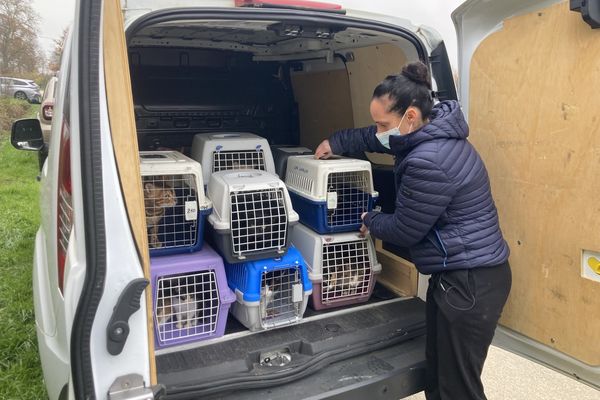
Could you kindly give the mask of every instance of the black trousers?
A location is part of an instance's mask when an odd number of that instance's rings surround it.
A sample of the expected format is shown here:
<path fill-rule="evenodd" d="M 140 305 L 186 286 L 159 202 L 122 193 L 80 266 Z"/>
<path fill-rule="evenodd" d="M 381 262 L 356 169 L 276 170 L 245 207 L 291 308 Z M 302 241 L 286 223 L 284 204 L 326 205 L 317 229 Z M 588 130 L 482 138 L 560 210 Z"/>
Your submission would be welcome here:
<path fill-rule="evenodd" d="M 508 262 L 498 266 L 448 271 L 435 274 L 431 276 L 427 293 L 426 319 L 427 323 L 426 355 L 427 363 L 427 382 L 425 394 L 428 400 L 486 400 L 481 379 L 482 369 L 499 319 L 511 287 L 511 272 Z"/>

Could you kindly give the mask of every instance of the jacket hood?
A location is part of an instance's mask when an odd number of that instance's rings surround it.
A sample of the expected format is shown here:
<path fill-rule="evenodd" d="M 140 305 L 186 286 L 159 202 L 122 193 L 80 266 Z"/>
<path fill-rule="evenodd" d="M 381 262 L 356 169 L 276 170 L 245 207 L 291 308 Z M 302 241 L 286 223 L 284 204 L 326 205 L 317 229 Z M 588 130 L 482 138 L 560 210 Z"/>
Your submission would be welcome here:
<path fill-rule="evenodd" d="M 443 138 L 463 140 L 467 138 L 469 133 L 468 126 L 458 102 L 454 100 L 439 102 L 433 108 L 430 117 L 430 121 L 419 129 L 409 134 L 390 137 L 390 146 L 392 151 L 397 154 L 404 154 L 419 144 L 426 141 Z"/>

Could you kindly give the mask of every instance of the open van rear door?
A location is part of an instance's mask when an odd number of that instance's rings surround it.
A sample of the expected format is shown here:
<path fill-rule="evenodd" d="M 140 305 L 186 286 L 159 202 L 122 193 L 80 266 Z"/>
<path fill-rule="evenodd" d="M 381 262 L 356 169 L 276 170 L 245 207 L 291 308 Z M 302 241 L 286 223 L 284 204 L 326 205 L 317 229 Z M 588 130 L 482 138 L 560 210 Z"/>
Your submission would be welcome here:
<path fill-rule="evenodd" d="M 582 14 L 570 10 L 571 1 L 512 0 L 496 1 L 471 0 L 466 2 L 452 14 L 458 35 L 460 76 L 460 97 L 471 128 L 471 140 L 482 156 L 488 169 L 504 235 L 511 248 L 510 261 L 513 273 L 512 291 L 500 322 L 502 327 L 495 338 L 496 344 L 520 353 L 596 386 L 600 386 L 600 347 L 597 343 L 600 321 L 597 314 L 600 307 L 600 233 L 600 209 L 597 192 L 600 182 L 600 118 L 595 100 L 600 82 L 600 29 L 592 29 L 582 18 Z"/>

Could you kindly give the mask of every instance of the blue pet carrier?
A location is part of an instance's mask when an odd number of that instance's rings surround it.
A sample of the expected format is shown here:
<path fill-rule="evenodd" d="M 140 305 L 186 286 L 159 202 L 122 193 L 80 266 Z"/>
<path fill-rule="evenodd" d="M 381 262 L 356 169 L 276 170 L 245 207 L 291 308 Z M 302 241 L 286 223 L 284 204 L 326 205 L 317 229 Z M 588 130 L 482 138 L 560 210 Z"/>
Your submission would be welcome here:
<path fill-rule="evenodd" d="M 198 163 L 175 151 L 154 151 L 152 152 L 140 152 L 142 183 L 144 197 L 146 222 L 148 231 L 148 243 L 151 256 L 167 255 L 201 250 L 203 243 L 203 236 L 205 219 L 212 211 L 212 203 L 204 196 L 201 167 Z"/>
<path fill-rule="evenodd" d="M 231 313 L 245 326 L 253 331 L 273 328 L 292 324 L 301 320 L 312 292 L 312 285 L 308 275 L 306 264 L 298 250 L 291 246 L 285 255 L 277 258 L 232 264 L 225 263 L 226 272 L 229 286 L 236 294 L 236 301 L 232 306 Z"/>
<path fill-rule="evenodd" d="M 327 159 L 316 159 L 312 156 L 289 156 L 285 181 L 291 198 L 294 209 L 299 215 L 301 222 L 321 234 L 354 231 L 359 229 L 362 222 L 361 217 L 362 213 L 372 211 L 378 194 L 373 188 L 371 165 L 368 161 L 338 157 Z"/>

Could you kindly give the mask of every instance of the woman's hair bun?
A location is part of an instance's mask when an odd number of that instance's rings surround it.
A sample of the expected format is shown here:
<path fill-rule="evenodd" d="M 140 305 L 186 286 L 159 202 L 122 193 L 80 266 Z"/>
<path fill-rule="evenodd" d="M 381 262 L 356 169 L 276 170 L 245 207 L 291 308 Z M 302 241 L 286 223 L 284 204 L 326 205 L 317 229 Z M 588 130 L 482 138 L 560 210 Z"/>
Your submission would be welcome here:
<path fill-rule="evenodd" d="M 432 88 L 431 83 L 429 71 L 428 67 L 420 61 L 409 63 L 402 68 L 401 74 L 415 83 L 423 85 L 430 89 Z"/>

